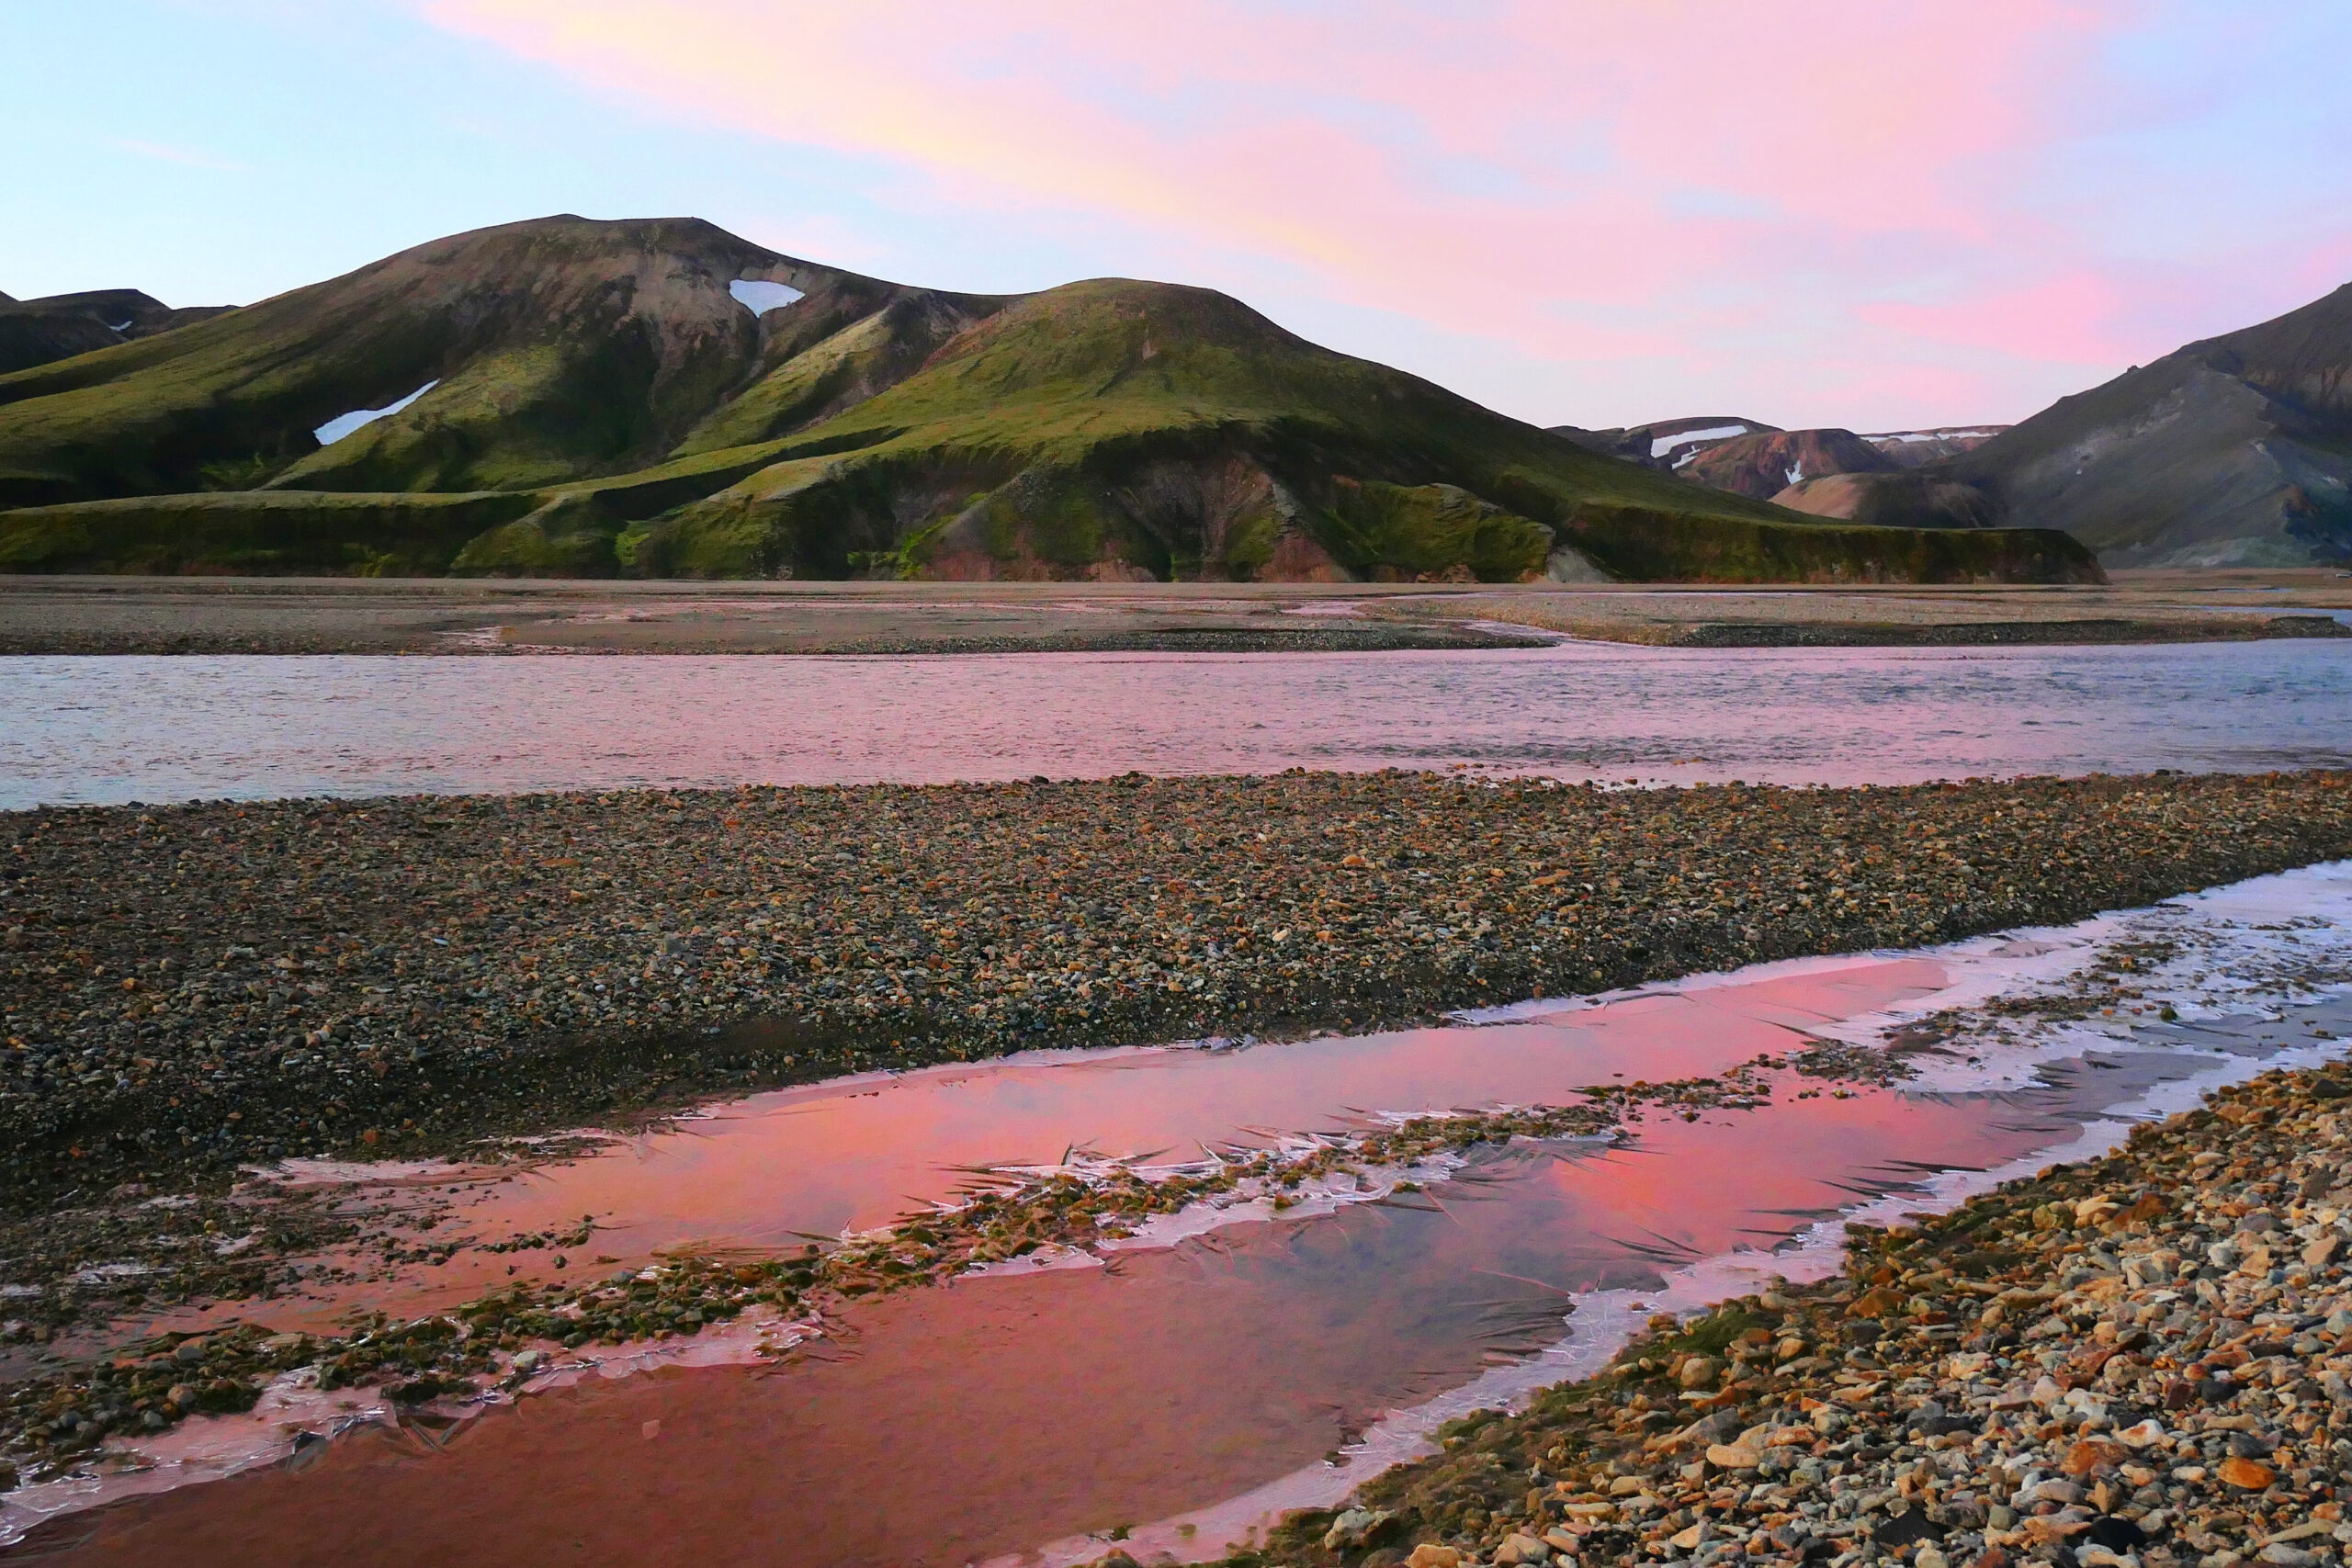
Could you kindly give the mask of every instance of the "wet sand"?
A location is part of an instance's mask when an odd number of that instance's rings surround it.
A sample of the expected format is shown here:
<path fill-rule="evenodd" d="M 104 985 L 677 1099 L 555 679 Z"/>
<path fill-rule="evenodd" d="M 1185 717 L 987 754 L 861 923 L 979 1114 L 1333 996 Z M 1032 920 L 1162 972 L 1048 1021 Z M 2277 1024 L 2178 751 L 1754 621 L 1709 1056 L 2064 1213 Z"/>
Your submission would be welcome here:
<path fill-rule="evenodd" d="M 1480 625 L 1505 622 L 1580 637 L 1676 646 L 1892 646 L 2202 640 L 2334 634 L 2324 613 L 2352 611 L 2352 578 L 2329 568 L 2272 571 L 2119 571 L 2110 585 L 2075 587 L 1854 585 L 1671 585 L 899 583 L 876 582 L 492 581 L 481 580 L 0 578 L 0 653 L 944 653 L 1064 650 L 1337 650 L 1507 645 L 1510 637 Z"/>

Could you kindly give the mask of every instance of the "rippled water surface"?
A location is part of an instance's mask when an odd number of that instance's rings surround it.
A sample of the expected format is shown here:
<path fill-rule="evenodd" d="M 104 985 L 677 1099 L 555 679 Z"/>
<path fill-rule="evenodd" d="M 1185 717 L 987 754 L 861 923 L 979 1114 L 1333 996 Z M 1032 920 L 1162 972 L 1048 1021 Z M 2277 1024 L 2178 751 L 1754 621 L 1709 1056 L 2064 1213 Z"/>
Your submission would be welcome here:
<path fill-rule="evenodd" d="M 0 807 L 209 797 L 1004 778 L 1476 764 L 1578 778 L 1852 783 L 2038 773 L 2245 770 L 2352 762 L 2352 645 L 2323 640 L 2153 647 L 1932 649 L 1668 650 L 1587 643 L 1515 651 L 1229 655 L 1017 655 L 923 659 L 613 657 L 481 659 L 306 658 L 0 658 Z"/>

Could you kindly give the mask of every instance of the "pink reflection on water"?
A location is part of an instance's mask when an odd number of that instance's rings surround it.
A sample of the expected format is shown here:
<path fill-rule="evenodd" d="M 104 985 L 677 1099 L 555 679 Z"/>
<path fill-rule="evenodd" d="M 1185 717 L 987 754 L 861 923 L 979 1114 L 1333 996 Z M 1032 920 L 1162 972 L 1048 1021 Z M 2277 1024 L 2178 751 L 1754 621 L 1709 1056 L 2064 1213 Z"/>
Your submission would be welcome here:
<path fill-rule="evenodd" d="M 458 1219 L 431 1234 L 444 1244 L 461 1234 L 487 1240 L 573 1227 L 592 1214 L 599 1228 L 582 1254 L 632 1264 L 684 1243 L 768 1248 L 883 1224 L 914 1208 L 953 1199 L 976 1168 L 1057 1165 L 1074 1148 L 1169 1164 L 1272 1134 L 1343 1129 L 1371 1115 L 1566 1101 L 1591 1084 L 1707 1077 L 1763 1054 L 1803 1048 L 1804 1028 L 1870 1013 L 1933 993 L 1948 982 L 1940 963 L 1917 958 L 1830 958 L 1751 981 L 1608 1001 L 1550 1020 L 1478 1027 L 1421 1029 L 1220 1052 L 1174 1047 L 1018 1059 L 800 1088 L 753 1097 L 578 1158 L 460 1185 Z M 406 1314 L 447 1304 L 510 1277 L 553 1277 L 554 1251 L 505 1255 L 460 1252 L 448 1264 L 312 1289 L 304 1302 L 276 1304 L 272 1318 L 311 1325 L 359 1305 Z M 367 1183 L 353 1201 L 396 1205 L 405 1198 L 392 1183 Z"/>
<path fill-rule="evenodd" d="M 831 1346 L 785 1368 L 662 1373 L 542 1395 L 482 1418 L 445 1449 L 376 1437 L 340 1446 L 311 1472 L 267 1471 L 107 1512 L 63 1562 L 153 1561 L 240 1568 L 251 1559 L 359 1568 L 424 1562 L 488 1567 L 519 1561 L 888 1565 L 965 1562 L 1200 1506 L 1314 1463 L 1387 1411 L 1422 1401 L 1558 1337 L 1574 1292 L 1598 1285 L 1644 1285 L 1690 1256 L 1770 1243 L 1917 1164 L 1984 1164 L 2033 1148 L 2048 1130 L 2001 1126 L 1994 1100 L 1916 1099 L 1872 1089 L 1848 1100 L 1781 1100 L 1764 1111 L 1651 1120 L 1629 1147 L 1580 1156 L 1544 1145 L 1493 1151 L 1417 1201 L 1353 1208 L 1324 1220 L 1250 1224 L 1100 1269 L 967 1280 L 854 1306 Z"/>

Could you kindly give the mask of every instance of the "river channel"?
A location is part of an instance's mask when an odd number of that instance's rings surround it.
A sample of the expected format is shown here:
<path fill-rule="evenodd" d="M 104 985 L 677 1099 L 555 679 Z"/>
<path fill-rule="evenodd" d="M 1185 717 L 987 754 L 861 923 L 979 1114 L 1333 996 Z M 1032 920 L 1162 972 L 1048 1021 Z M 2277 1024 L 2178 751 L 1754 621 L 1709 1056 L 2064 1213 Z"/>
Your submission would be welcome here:
<path fill-rule="evenodd" d="M 1961 777 L 2337 766 L 2352 761 L 2352 641 L 2289 641 L 2116 647 L 1911 649 L 1679 650 L 1583 642 L 1518 650 L 1232 655 L 1030 654 L 929 658 L 718 658 L 19 657 L 0 660 L 0 807 L 185 799 L 956 780 L 1464 766 L 1610 782 L 1895 783 Z"/>
<path fill-rule="evenodd" d="M 1283 1209 L 1252 1196 L 1188 1211 L 1123 1241 L 850 1304 L 818 1325 L 744 1324 L 694 1339 L 556 1356 L 521 1395 L 413 1417 L 350 1391 L 328 1396 L 291 1373 L 252 1416 L 203 1421 L 1 1501 L 6 1529 L 67 1562 L 215 1563 L 817 1562 L 841 1565 L 1082 1562 L 1124 1539 L 1139 1556 L 1211 1557 L 1285 1507 L 1330 1502 L 1453 1415 L 1593 1369 L 1645 1315 L 1832 1269 L 1843 1222 L 1938 1207 L 2017 1170 L 2095 1150 L 2226 1078 L 2335 1051 L 2352 1022 L 2352 863 L 2294 872 L 2081 923 L 1913 952 L 1810 959 L 1581 1000 L 1521 1004 L 1419 1031 L 1245 1046 L 1216 1043 L 1026 1058 L 766 1094 L 515 1170 L 281 1168 L 255 1180 L 344 1183 L 357 1203 L 429 1188 L 458 1233 L 485 1240 L 593 1215 L 595 1267 L 621 1279 L 682 1247 L 772 1249 L 946 1207 L 990 1172 L 1154 1168 L 1343 1141 L 1407 1116 L 1576 1101 L 1592 1086 L 1707 1077 L 1769 1056 L 1770 1103 L 1744 1109 L 1649 1110 L 1600 1138 L 1518 1142 L 1408 1168 L 1350 1171 Z M 293 1325 L 362 1307 L 436 1312 L 502 1279 L 510 1256 L 463 1251 L 249 1311 Z M 1987 998 L 2069 993 L 2123 951 L 2135 954 L 2137 1000 L 2111 1010 L 2006 1010 L 1999 1027 L 1961 1027 Z M 1892 1054 L 1892 1082 L 1806 1077 L 1793 1064 L 1826 1043 Z M 341 1434 L 288 1463 L 301 1432 Z"/>

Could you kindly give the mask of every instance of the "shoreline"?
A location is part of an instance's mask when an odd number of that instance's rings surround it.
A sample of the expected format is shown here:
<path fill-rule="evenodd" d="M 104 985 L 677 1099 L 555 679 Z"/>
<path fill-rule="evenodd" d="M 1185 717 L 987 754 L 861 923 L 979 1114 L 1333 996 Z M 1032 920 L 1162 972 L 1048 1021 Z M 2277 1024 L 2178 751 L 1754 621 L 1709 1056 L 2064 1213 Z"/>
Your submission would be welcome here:
<path fill-rule="evenodd" d="M 50 1460 L 86 1461 L 75 1415 L 123 1432 L 123 1412 L 231 1410 L 255 1394 L 314 1407 L 334 1390 L 368 1390 L 367 1408 L 413 1411 L 427 1423 L 464 1419 L 485 1391 L 537 1392 L 546 1374 L 607 1357 L 717 1354 L 707 1338 L 743 1342 L 762 1331 L 820 1335 L 842 1303 L 994 1268 L 1036 1247 L 1083 1253 L 1167 1242 L 1159 1222 L 1202 1204 L 1272 1194 L 1275 1213 L 1303 1199 L 1310 1214 L 1327 1172 L 1353 1201 L 1445 1178 L 1449 1161 L 1521 1137 L 1604 1139 L 1657 1115 L 1687 1122 L 1708 1111 L 1756 1111 L 1792 1092 L 1801 1100 L 1832 1087 L 1914 1082 L 1928 1092 L 1953 1086 L 1922 1064 L 1966 1041 L 2004 1039 L 2021 1021 L 2097 1020 L 2101 1014 L 2171 1014 L 2173 999 L 2191 1017 L 2234 985 L 2201 986 L 2214 956 L 2175 949 L 2162 937 L 2117 928 L 2056 973 L 1984 1006 L 1963 979 L 1946 998 L 1899 1003 L 1881 1049 L 1823 1041 L 1677 1081 L 1587 1085 L 1562 1105 L 1393 1118 L 1341 1139 L 1289 1140 L 1249 1157 L 1161 1168 L 1148 1180 L 1118 1166 L 1093 1167 L 1074 1185 L 1064 1172 L 1019 1168 L 980 1201 L 945 1204 L 801 1256 L 664 1259 L 657 1269 L 520 1284 L 445 1311 L 471 1334 L 452 1341 L 439 1318 L 356 1321 L 346 1333 L 279 1333 L 235 1324 L 117 1348 L 107 1373 L 50 1375 L 6 1393 L 6 1455 L 40 1479 Z M 2274 931 L 2259 898 L 2251 912 L 2222 917 L 2223 926 Z M 2312 975 L 2290 958 L 2273 978 L 2295 994 Z M 1328 1508 L 1290 1528 L 1319 1532 L 1340 1516 Z M 1900 1190 L 1856 1217 L 1903 1213 Z M 2339 1000 L 2329 1015 L 2340 1030 L 2349 1017 Z M 2269 974 L 2226 961 L 2229 975 Z M 1609 1336 L 1588 1365 L 1621 1341 Z M 579 1251 L 586 1232 L 559 1242 Z M 1047 1559 L 1074 1562 L 1057 1543 Z M 271 1462 L 266 1443 L 252 1462 Z"/>
<path fill-rule="evenodd" d="M 1229 1552 L 1227 1568 L 1468 1568 L 1650 1560 L 1843 1565 L 1905 1560 L 1915 1568 L 2041 1561 L 2092 1568 L 2333 1564 L 2352 1540 L 2344 1507 L 2352 1485 L 2352 1064 L 2276 1071 L 2208 1093 L 2199 1108 L 2140 1125 L 2115 1152 L 2010 1181 L 1945 1213 L 1888 1230 L 1849 1224 L 1843 1269 L 1825 1280 L 1734 1297 L 1686 1321 L 1660 1315 L 1599 1375 L 1542 1390 L 1521 1413 L 1475 1412 L 1442 1430 L 1440 1454 L 1396 1466 L 1360 1486 L 1345 1506 L 1289 1514 L 1261 1548 Z M 1136 1559 L 1115 1550 L 1096 1562 L 1124 1568 Z"/>
<path fill-rule="evenodd" d="M 1638 646 L 1712 648 L 2062 646 L 2352 636 L 2352 573 L 2308 568 L 2273 571 L 2120 572 L 2110 585 L 2081 587 L 1840 583 L 1114 582 L 0 577 L 0 656 L 424 654 L 450 656 L 592 654 L 947 656 L 1031 651 L 1372 651 L 1505 646 L 1562 635 Z"/>

